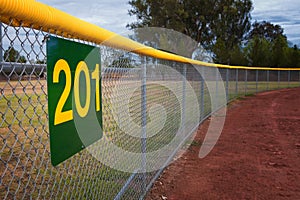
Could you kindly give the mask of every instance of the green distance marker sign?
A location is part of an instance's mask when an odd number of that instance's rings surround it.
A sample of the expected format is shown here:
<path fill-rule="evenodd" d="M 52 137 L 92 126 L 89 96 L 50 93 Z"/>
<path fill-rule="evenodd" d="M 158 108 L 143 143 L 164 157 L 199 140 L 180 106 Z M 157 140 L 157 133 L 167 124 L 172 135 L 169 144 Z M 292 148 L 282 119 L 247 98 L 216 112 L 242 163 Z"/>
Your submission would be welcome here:
<path fill-rule="evenodd" d="M 50 141 L 51 163 L 55 166 L 64 161 L 88 146 L 102 138 L 102 113 L 101 86 L 100 49 L 96 47 L 50 36 L 47 41 L 47 74 L 48 96 L 48 107 L 49 123 Z"/>

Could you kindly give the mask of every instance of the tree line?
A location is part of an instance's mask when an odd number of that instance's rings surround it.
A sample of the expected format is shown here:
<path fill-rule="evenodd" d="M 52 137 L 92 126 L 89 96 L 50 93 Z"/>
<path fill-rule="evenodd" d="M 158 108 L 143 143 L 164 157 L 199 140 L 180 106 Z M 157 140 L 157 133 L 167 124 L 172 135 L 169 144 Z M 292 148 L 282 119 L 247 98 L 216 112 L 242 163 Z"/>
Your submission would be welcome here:
<path fill-rule="evenodd" d="M 251 66 L 274 67 L 300 67 L 300 52 L 297 45 L 291 45 L 288 41 L 281 26 L 266 21 L 256 22 L 252 23 L 251 11 L 253 10 L 253 4 L 251 0 L 162 0 L 158 1 L 154 0 L 131 0 L 128 2 L 131 7 L 128 14 L 136 17 L 136 21 L 126 26 L 130 29 L 146 27 L 160 27 L 174 30 L 182 33 L 190 37 L 194 40 L 206 50 L 211 53 L 214 62 L 222 64 Z"/>
<path fill-rule="evenodd" d="M 19 51 L 12 46 L 10 46 L 4 51 L 3 60 L 5 62 L 10 62 L 23 63 L 27 63 L 27 61 L 28 61 L 24 55 L 21 55 L 20 51 Z M 33 63 L 38 64 L 46 64 L 46 60 L 44 59 L 42 60 L 39 59 L 35 60 L 30 60 L 30 63 L 33 64 Z"/>

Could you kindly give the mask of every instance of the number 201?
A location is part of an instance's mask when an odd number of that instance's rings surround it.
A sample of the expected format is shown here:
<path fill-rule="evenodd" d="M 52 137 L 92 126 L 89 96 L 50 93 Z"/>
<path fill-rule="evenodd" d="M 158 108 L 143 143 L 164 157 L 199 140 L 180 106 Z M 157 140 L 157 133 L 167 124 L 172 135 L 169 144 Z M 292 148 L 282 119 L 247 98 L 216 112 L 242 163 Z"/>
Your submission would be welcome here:
<path fill-rule="evenodd" d="M 91 87 L 89 70 L 87 65 L 84 61 L 80 61 L 77 65 L 75 72 L 74 83 L 74 92 L 75 106 L 78 113 L 80 117 L 85 118 L 88 113 L 90 107 L 91 91 Z M 73 110 L 62 111 L 65 104 L 69 96 L 71 91 L 72 79 L 71 72 L 70 68 L 68 64 L 64 59 L 61 59 L 56 62 L 53 73 L 53 83 L 59 83 L 59 76 L 62 71 L 65 75 L 66 79 L 66 83 L 55 110 L 54 125 L 62 124 L 68 121 L 73 120 Z M 94 71 L 91 74 L 93 80 L 94 78 L 96 85 L 95 91 L 96 101 L 96 111 L 100 111 L 100 91 L 99 64 L 96 64 Z M 85 77 L 86 83 L 86 97 L 85 104 L 81 106 L 80 97 L 80 92 L 79 88 L 80 83 L 79 78 L 81 73 L 83 73 Z"/>

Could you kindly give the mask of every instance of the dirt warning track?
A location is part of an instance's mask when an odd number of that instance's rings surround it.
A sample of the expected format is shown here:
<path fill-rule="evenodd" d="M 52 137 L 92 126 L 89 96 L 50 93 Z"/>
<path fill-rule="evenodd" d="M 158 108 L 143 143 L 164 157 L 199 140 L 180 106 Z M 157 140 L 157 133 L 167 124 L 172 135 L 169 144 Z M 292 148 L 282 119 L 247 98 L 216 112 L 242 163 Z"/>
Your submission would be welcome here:
<path fill-rule="evenodd" d="M 233 102 L 229 106 L 225 125 L 221 136 L 217 144 L 209 155 L 203 159 L 198 158 L 199 150 L 209 124 L 209 120 L 206 120 L 199 128 L 195 140 L 187 152 L 179 159 L 168 167 L 154 185 L 146 199 L 190 200 L 207 199 L 300 199 L 300 88 L 296 88 L 262 93 Z"/>

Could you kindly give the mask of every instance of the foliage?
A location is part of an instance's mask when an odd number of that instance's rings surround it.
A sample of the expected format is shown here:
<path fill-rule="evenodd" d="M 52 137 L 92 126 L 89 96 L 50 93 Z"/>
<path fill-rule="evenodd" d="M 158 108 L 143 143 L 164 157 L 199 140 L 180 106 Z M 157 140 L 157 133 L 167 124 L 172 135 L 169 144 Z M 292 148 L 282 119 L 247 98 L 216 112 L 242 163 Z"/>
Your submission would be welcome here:
<path fill-rule="evenodd" d="M 227 48 L 233 49 L 234 45 L 240 44 L 251 25 L 250 20 L 251 19 L 250 12 L 252 8 L 252 4 L 251 0 L 163 0 L 159 1 L 153 0 L 132 0 L 128 2 L 132 7 L 129 13 L 132 16 L 136 16 L 137 21 L 126 26 L 132 29 L 142 27 L 159 27 L 171 29 L 183 33 L 196 41 L 206 49 L 209 50 L 215 49 L 213 45 L 218 45 L 217 41 L 223 40 Z"/>
<path fill-rule="evenodd" d="M 287 57 L 288 57 L 287 66 L 287 67 L 294 68 L 300 68 L 300 52 L 297 45 L 293 45 L 295 46 L 292 48 L 288 48 Z"/>
<path fill-rule="evenodd" d="M 39 59 L 34 63 L 39 64 L 46 64 L 46 62 L 47 64 L 46 59 L 41 60 Z"/>
<path fill-rule="evenodd" d="M 20 55 L 19 51 L 17 51 L 14 47 L 10 46 L 9 46 L 7 50 L 5 50 L 4 55 L 4 61 L 9 62 L 15 62 L 22 63 L 26 63 L 27 61 L 25 57 L 26 56 Z"/>
<path fill-rule="evenodd" d="M 290 48 L 286 37 L 283 33 L 285 32 L 282 27 L 278 25 L 274 25 L 269 22 L 264 21 L 259 23 L 255 22 L 252 27 L 253 27 L 249 34 L 249 35 L 245 49 L 245 55 L 248 61 L 249 66 L 277 67 L 295 67 L 299 66 L 300 54 L 297 46 L 295 44 L 294 48 Z"/>
<path fill-rule="evenodd" d="M 215 57 L 215 62 L 227 64 L 232 64 L 232 53 L 236 48 L 237 46 L 241 46 L 242 42 L 245 38 L 246 34 L 247 34 L 251 27 L 251 17 L 250 13 L 252 9 L 252 2 L 249 0 L 226 0 L 224 1 L 219 1 L 214 7 L 215 11 L 215 15 L 218 15 L 214 23 L 213 29 L 215 33 L 216 42 L 213 46 Z M 216 46 L 219 46 L 218 41 L 222 41 L 226 48 L 219 50 L 220 52 L 216 51 Z M 222 53 L 222 56 L 218 55 Z M 222 57 L 222 59 L 219 58 Z"/>
<path fill-rule="evenodd" d="M 237 45 L 232 49 L 234 50 L 230 51 L 230 64 L 233 65 L 247 66 L 248 65 L 248 61 L 247 59 L 243 48 L 240 48 L 242 47 Z"/>
<path fill-rule="evenodd" d="M 265 21 L 259 22 L 255 21 L 252 25 L 252 29 L 249 34 L 248 39 L 253 39 L 254 37 L 265 38 L 267 41 L 272 42 L 277 38 L 284 35 L 283 34 L 284 31 L 282 27 L 278 25 L 273 25 L 272 23 Z"/>
<path fill-rule="evenodd" d="M 135 67 L 131 65 L 132 61 L 129 57 L 126 57 L 123 55 L 121 56 L 117 59 L 113 60 L 112 64 L 107 67 L 120 68 L 133 68 Z"/>
<path fill-rule="evenodd" d="M 287 62 L 287 53 L 288 45 L 286 37 L 284 36 L 278 35 L 280 36 L 276 37 L 272 43 L 272 58 L 271 63 L 273 67 L 285 67 Z"/>
<path fill-rule="evenodd" d="M 269 46 L 271 45 L 269 41 L 267 39 L 259 37 L 260 36 L 256 36 L 249 40 L 248 44 L 245 48 L 244 50 L 248 63 L 249 66 L 255 66 L 270 67 L 270 61 L 271 57 L 270 52 L 271 47 Z"/>
<path fill-rule="evenodd" d="M 174 30 L 182 33 L 194 39 L 199 44 L 185 44 L 193 52 L 179 52 L 171 51 L 178 54 L 190 57 L 193 53 L 200 46 L 212 53 L 214 62 L 223 64 L 271 67 L 300 67 L 300 52 L 297 46 L 289 47 L 287 38 L 284 34 L 284 30 L 281 26 L 265 21 L 259 22 L 255 21 L 251 26 L 251 20 L 252 0 L 163 0 L 159 1 L 151 0 L 129 0 L 131 8 L 128 15 L 135 16 L 137 20 L 133 23 L 127 25 L 128 28 L 133 29 L 141 27 L 161 27 Z M 169 39 L 165 36 L 163 44 L 158 47 L 156 42 L 158 38 L 150 40 L 154 42 L 153 47 L 164 49 L 162 46 L 170 46 Z M 147 37 L 156 37 L 150 31 Z M 182 41 L 179 38 L 178 42 Z"/>

